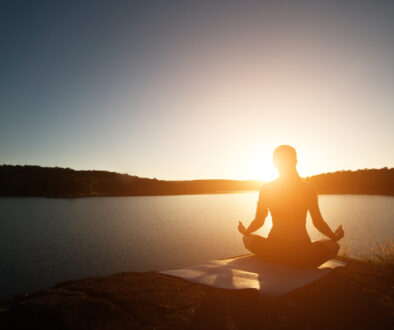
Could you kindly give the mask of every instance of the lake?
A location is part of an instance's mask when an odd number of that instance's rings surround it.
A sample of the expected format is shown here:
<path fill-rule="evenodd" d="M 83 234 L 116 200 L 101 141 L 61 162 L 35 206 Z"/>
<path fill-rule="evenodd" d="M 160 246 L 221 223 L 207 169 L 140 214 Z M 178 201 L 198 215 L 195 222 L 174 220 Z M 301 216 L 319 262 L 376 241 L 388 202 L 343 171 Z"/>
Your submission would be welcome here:
<path fill-rule="evenodd" d="M 258 192 L 230 194 L 166 196 L 150 197 L 117 197 L 62 199 L 32 198 L 0 198 L 0 299 L 49 287 L 59 282 L 83 277 L 107 275 L 123 271 L 146 271 L 172 269 L 203 262 L 210 259 L 221 258 L 247 253 L 242 244 L 241 236 L 237 230 L 238 219 L 247 224 L 254 218 Z M 356 256 L 367 240 L 387 240 L 394 235 L 394 197 L 359 195 L 320 195 L 319 202 L 323 216 L 333 230 L 341 223 L 345 231 L 345 239 L 341 242 L 350 248 L 350 255 Z M 307 226 L 312 240 L 324 237 L 311 227 L 311 220 L 308 215 Z M 266 236 L 272 224 L 269 217 L 264 226 L 257 233 Z"/>

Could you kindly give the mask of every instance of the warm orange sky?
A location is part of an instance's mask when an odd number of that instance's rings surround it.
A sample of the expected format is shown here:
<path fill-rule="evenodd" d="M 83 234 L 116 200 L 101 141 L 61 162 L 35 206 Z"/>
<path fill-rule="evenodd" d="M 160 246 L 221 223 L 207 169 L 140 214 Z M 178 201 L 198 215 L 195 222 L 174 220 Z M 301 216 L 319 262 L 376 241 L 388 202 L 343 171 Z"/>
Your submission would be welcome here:
<path fill-rule="evenodd" d="M 60 5 L 54 2 L 26 2 L 24 6 L 15 6 L 11 3 L 3 11 L 1 79 L 0 163 L 69 167 L 77 169 L 99 169 L 163 179 L 223 178 L 272 180 L 276 173 L 272 166 L 272 152 L 279 144 L 290 144 L 298 150 L 300 174 L 304 176 L 344 169 L 394 167 L 393 93 L 394 75 L 393 4 L 388 1 L 377 2 L 315 1 L 310 3 L 293 1 L 286 5 L 273 1 L 222 1 L 196 2 L 192 5 L 174 1 L 142 2 L 120 1 L 116 4 L 98 1 L 95 7 L 79 2 Z"/>

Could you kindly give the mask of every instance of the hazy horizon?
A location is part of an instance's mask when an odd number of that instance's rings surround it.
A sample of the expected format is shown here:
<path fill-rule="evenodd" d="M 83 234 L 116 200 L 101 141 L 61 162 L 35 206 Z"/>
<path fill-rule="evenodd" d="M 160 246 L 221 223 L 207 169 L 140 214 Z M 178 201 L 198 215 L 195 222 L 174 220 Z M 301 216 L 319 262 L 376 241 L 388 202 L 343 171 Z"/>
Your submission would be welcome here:
<path fill-rule="evenodd" d="M 21 1 L 1 4 L 0 35 L 2 39 L 0 69 L 0 164 L 68 167 L 79 170 L 103 170 L 168 180 L 217 179 L 247 179 L 269 181 L 277 175 L 271 160 L 274 147 L 288 143 L 297 149 L 300 175 L 305 176 L 341 170 L 394 167 L 394 110 L 394 19 L 394 3 L 390 1 L 313 1 L 292 1 L 288 3 L 273 1 L 247 1 L 206 1 L 187 3 L 180 1 L 96 1 L 62 2 L 40 1 Z"/>

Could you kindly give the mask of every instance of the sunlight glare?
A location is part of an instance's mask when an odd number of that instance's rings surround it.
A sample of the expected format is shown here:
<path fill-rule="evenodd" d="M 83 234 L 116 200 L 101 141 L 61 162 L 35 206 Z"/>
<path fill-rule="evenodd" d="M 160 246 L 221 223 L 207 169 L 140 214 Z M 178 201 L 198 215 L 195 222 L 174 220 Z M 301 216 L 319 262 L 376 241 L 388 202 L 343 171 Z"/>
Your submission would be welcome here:
<path fill-rule="evenodd" d="M 272 162 L 272 158 L 267 156 L 263 154 L 259 154 L 252 157 L 250 157 L 246 165 L 245 172 L 248 174 L 248 178 L 257 180 L 266 181 L 272 181 L 278 177 L 278 173 L 275 168 Z"/>

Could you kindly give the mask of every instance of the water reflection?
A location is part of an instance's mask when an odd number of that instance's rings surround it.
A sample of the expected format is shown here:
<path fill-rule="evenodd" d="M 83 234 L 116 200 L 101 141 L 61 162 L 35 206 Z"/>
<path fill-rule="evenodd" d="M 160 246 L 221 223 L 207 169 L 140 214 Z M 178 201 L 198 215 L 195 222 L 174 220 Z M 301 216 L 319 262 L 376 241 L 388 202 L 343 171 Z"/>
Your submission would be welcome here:
<path fill-rule="evenodd" d="M 257 192 L 233 194 L 147 197 L 116 197 L 73 199 L 19 198 L 0 198 L 0 259 L 0 298 L 46 287 L 60 281 L 88 276 L 104 275 L 124 271 L 140 271 L 174 269 L 203 262 L 212 259 L 222 258 L 246 253 L 237 229 L 238 220 L 251 220 L 254 216 L 258 196 Z M 331 227 L 343 224 L 351 254 L 364 244 L 365 239 L 387 239 L 394 234 L 394 198 L 381 196 L 331 195 L 319 197 L 322 214 Z M 311 220 L 308 215 L 307 228 L 313 240 L 323 237 L 311 227 Z M 269 217 L 259 233 L 266 236 L 272 224 Z"/>

